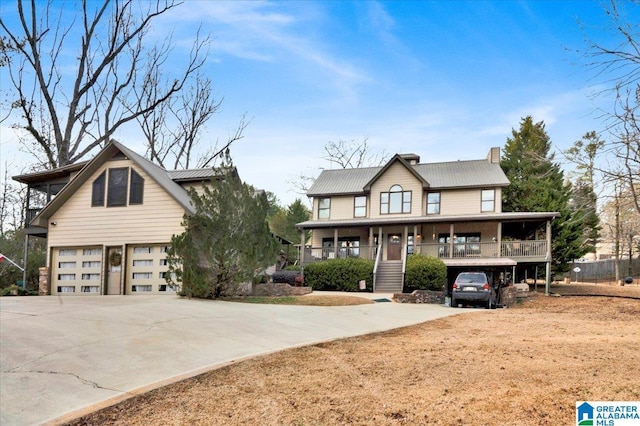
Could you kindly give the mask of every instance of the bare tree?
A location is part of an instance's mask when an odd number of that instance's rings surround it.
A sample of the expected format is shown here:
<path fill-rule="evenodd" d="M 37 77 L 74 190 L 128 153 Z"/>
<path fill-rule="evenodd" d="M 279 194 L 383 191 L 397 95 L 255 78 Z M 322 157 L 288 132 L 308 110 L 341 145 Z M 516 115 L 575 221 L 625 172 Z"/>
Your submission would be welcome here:
<path fill-rule="evenodd" d="M 150 39 L 151 26 L 159 17 L 171 13 L 183 3 L 172 0 L 141 2 L 131 0 L 94 2 L 83 0 L 78 11 L 71 2 L 49 2 L 45 5 L 35 0 L 28 2 L 17 0 L 17 22 L 8 21 L 6 16 L 0 17 L 3 41 L 11 49 L 3 49 L 2 63 L 6 65 L 14 94 L 13 108 L 20 112 L 21 121 L 15 126 L 25 131 L 23 147 L 35 155 L 44 167 L 49 168 L 69 164 L 81 159 L 94 149 L 105 144 L 121 126 L 150 115 L 156 108 L 183 109 L 183 118 L 194 112 L 184 109 L 184 101 L 173 101 L 195 77 L 195 93 L 210 91 L 210 83 L 197 78 L 204 61 L 209 39 L 198 34 L 183 67 L 174 71 L 176 61 L 167 62 L 175 55 L 171 35 L 158 43 Z M 195 112 L 194 118 L 183 122 L 181 141 L 188 140 L 186 151 L 191 152 L 197 130 L 216 109 L 218 105 L 207 97 L 200 106 L 205 110 Z M 184 156 L 179 154 L 175 164 L 182 163 Z"/>
<path fill-rule="evenodd" d="M 324 154 L 319 158 L 328 161 L 330 168 L 343 168 L 341 169 L 379 166 L 383 165 L 389 157 L 385 150 L 378 152 L 373 152 L 368 142 L 368 138 L 366 137 L 361 141 L 352 140 L 348 141 L 340 140 L 337 142 L 330 141 L 325 144 L 323 148 Z M 296 192 L 305 196 L 316 178 L 302 173 L 287 182 L 294 187 Z"/>
<path fill-rule="evenodd" d="M 611 0 L 604 9 L 609 19 L 607 31 L 615 36 L 616 44 L 612 45 L 600 43 L 593 37 L 586 35 L 588 47 L 584 53 L 586 58 L 586 66 L 591 71 L 593 80 L 604 84 L 606 88 L 596 95 L 603 96 L 613 96 L 613 104 L 610 110 L 602 112 L 606 127 L 612 137 L 601 152 L 605 160 L 600 168 L 605 179 L 611 182 L 621 182 L 630 189 L 636 211 L 640 214 L 640 194 L 637 190 L 640 179 L 640 97 L 640 28 L 638 24 L 640 17 L 640 2 L 636 0 L 625 2 Z"/>

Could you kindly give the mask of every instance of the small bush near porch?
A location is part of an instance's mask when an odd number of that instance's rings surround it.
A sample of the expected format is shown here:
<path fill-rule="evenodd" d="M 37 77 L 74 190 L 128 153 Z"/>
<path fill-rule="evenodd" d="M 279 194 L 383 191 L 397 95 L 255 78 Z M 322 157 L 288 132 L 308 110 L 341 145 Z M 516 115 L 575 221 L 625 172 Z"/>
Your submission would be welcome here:
<path fill-rule="evenodd" d="M 415 290 L 432 290 L 437 291 L 441 290 L 446 283 L 447 271 L 447 267 L 439 258 L 417 254 L 412 254 L 407 259 L 405 277 L 405 283 L 403 291 L 409 293 Z"/>
<path fill-rule="evenodd" d="M 352 292 L 359 291 L 359 282 L 363 279 L 366 283 L 366 291 L 372 291 L 374 261 L 360 258 L 348 258 L 346 259 L 335 259 L 313 263 L 306 266 L 304 270 L 304 274 L 305 284 L 311 287 L 314 291 L 319 290 L 332 290 Z"/>

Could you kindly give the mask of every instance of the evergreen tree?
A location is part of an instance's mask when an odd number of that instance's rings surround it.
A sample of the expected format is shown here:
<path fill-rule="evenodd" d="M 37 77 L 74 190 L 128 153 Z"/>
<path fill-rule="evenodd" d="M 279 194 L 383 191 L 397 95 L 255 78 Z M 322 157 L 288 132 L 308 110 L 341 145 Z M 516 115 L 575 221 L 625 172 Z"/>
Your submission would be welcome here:
<path fill-rule="evenodd" d="M 507 139 L 501 165 L 511 184 L 503 190 L 503 210 L 507 212 L 559 212 L 561 216 L 552 222 L 552 248 L 553 266 L 556 271 L 563 271 L 567 269 L 569 262 L 584 255 L 585 251 L 581 226 L 582 213 L 571 209 L 571 185 L 564 182 L 564 175 L 558 164 L 554 162 L 554 155 L 550 154 L 551 142 L 546 132 L 544 122 L 534 123 L 530 115 L 521 120 L 519 131 L 512 130 L 512 137 Z"/>
<path fill-rule="evenodd" d="M 235 295 L 239 284 L 252 281 L 253 277 L 275 262 L 278 246 L 278 242 L 273 236 L 267 223 L 269 204 L 265 194 L 240 181 L 233 167 L 223 167 L 223 178 L 214 179 L 199 193 L 193 189 L 189 191 L 196 213 L 191 216 L 185 216 L 183 223 L 185 230 L 181 235 L 173 235 L 168 253 L 169 273 L 166 280 L 171 284 L 180 283 L 182 295 L 201 298 L 216 298 Z"/>

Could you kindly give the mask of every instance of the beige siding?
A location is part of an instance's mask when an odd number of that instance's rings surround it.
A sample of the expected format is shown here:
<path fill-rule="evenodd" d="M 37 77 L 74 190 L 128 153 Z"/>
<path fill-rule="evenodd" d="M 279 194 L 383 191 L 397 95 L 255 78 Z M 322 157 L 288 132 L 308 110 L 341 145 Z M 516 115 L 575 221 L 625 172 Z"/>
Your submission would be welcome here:
<path fill-rule="evenodd" d="M 335 196 L 331 197 L 331 220 L 340 219 L 350 219 L 354 218 L 354 198 L 353 194 L 348 196 Z"/>
<path fill-rule="evenodd" d="M 408 170 L 400 163 L 396 162 L 389 167 L 386 172 L 375 181 L 371 188 L 369 208 L 369 217 L 373 218 L 377 217 L 402 216 L 420 216 L 424 214 L 422 209 L 423 199 L 423 190 L 422 183 Z M 388 192 L 391 187 L 396 184 L 401 185 L 404 191 L 412 191 L 412 205 L 410 214 L 402 214 L 380 215 L 380 192 Z"/>
<path fill-rule="evenodd" d="M 468 190 L 459 190 L 445 191 L 441 192 L 441 204 L 440 215 L 446 215 L 471 214 L 476 214 L 480 213 L 481 207 L 481 189 L 470 189 Z"/>
<path fill-rule="evenodd" d="M 84 184 L 49 220 L 57 225 L 49 225 L 48 243 L 49 247 L 64 246 L 79 246 L 92 245 L 121 246 L 126 244 L 165 243 L 170 240 L 171 236 L 182 232 L 181 222 L 184 212 L 181 206 L 146 174 L 129 160 L 109 161 L 88 179 Z M 123 207 L 91 207 L 92 183 L 104 169 L 115 167 L 133 167 L 144 179 L 144 195 L 143 204 Z"/>

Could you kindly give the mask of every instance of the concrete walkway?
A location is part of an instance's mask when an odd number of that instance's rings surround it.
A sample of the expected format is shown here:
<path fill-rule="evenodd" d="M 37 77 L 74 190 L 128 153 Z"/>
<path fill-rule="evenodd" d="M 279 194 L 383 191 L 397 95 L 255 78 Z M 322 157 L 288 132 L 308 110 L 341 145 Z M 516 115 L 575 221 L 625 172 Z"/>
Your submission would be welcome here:
<path fill-rule="evenodd" d="M 288 348 L 407 326 L 470 310 L 457 310 L 437 305 L 420 305 L 385 303 L 338 307 L 284 306 L 181 299 L 173 296 L 50 296 L 46 297 L 0 297 L 0 425 L 56 424 L 130 396 L 243 359 Z"/>

